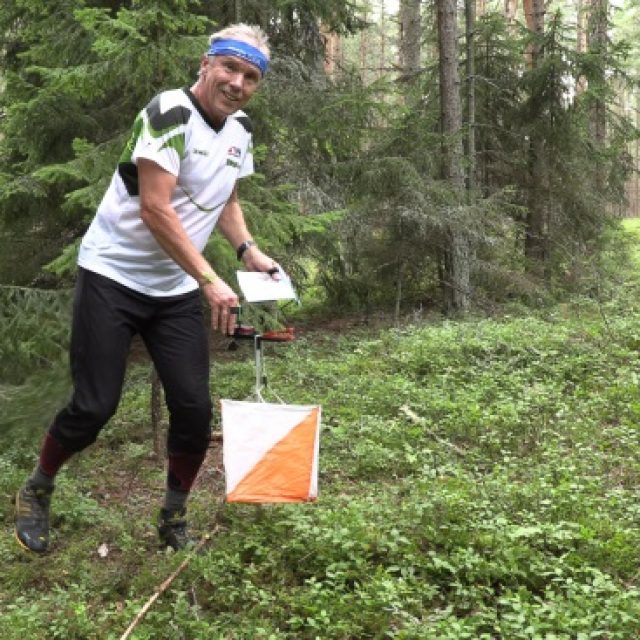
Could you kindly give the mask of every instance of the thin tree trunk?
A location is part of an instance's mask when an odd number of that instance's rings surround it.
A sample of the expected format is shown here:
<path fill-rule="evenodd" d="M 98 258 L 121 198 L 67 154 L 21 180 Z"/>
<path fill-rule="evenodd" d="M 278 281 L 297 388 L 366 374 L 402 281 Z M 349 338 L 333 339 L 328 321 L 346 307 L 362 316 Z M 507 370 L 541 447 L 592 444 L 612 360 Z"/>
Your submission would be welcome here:
<path fill-rule="evenodd" d="M 545 142 L 543 137 L 537 134 L 531 134 L 529 153 L 529 170 L 530 182 L 525 234 L 525 254 L 528 273 L 539 277 L 543 276 L 548 252 L 548 213 L 546 187 Z M 532 40 L 525 53 L 529 65 L 533 70 L 538 67 L 544 54 L 542 47 L 542 38 L 544 34 L 544 19 L 545 11 L 544 0 L 524 0 L 525 19 L 529 30 L 533 36 Z"/>
<path fill-rule="evenodd" d="M 334 78 L 341 61 L 342 49 L 341 36 L 338 34 L 329 30 L 327 26 L 321 23 L 320 26 L 320 33 L 324 48 L 324 73 L 330 78 Z"/>
<path fill-rule="evenodd" d="M 395 299 L 395 307 L 394 318 L 396 327 L 400 325 L 400 317 L 402 306 L 403 286 L 403 282 L 406 263 L 404 259 L 401 257 L 397 264 L 396 294 Z"/>
<path fill-rule="evenodd" d="M 587 51 L 587 36 L 588 12 L 583 0 L 577 0 L 576 13 L 577 11 L 577 34 L 576 49 L 578 54 L 585 54 Z M 580 75 L 576 80 L 576 98 L 580 96 L 587 88 L 587 80 L 584 75 Z"/>
<path fill-rule="evenodd" d="M 530 141 L 529 157 L 529 167 L 530 183 L 526 221 L 525 238 L 525 253 L 528 273 L 539 277 L 543 276 L 548 253 L 548 214 L 544 189 L 546 183 L 545 162 L 545 143 L 541 137 L 537 136 Z"/>
<path fill-rule="evenodd" d="M 545 9 L 544 0 L 524 0 L 524 9 L 526 24 L 528 29 L 534 36 L 525 53 L 526 60 L 532 68 L 537 66 L 539 57 L 541 56 L 541 39 L 544 34 L 544 21 Z"/>
<path fill-rule="evenodd" d="M 598 147 L 603 147 L 606 141 L 606 103 L 603 95 L 606 87 L 605 70 L 605 58 L 607 51 L 608 0 L 593 0 L 589 17 L 588 50 L 595 57 L 599 57 L 599 63 L 590 81 L 595 94 L 591 115 L 592 138 Z"/>
<path fill-rule="evenodd" d="M 440 93 L 443 167 L 442 168 L 443 178 L 448 181 L 451 187 L 459 196 L 459 203 L 463 202 L 464 185 L 463 152 L 461 136 L 462 118 L 457 42 L 458 37 L 456 0 L 437 0 Z M 444 253 L 444 283 L 445 307 L 448 312 L 465 311 L 470 305 L 470 266 L 469 241 L 465 231 L 454 224 L 450 224 L 447 233 L 447 246 Z"/>
<path fill-rule="evenodd" d="M 386 23 L 385 2 L 384 0 L 380 0 L 380 56 L 378 68 L 378 77 L 381 78 L 385 72 L 386 63 L 385 59 L 386 53 Z"/>
<path fill-rule="evenodd" d="M 635 157 L 634 161 L 635 173 L 635 191 L 631 211 L 633 211 L 634 218 L 640 216 L 640 138 L 636 138 L 635 147 Z M 640 131 L 640 91 L 636 91 L 635 96 L 636 122 L 636 126 Z"/>
<path fill-rule="evenodd" d="M 467 119 L 467 137 L 466 142 L 467 150 L 467 188 L 470 203 L 474 199 L 476 190 L 476 153 L 475 130 L 476 108 L 475 85 L 475 34 L 476 12 L 476 0 L 465 0 L 466 49 L 466 77 Z"/>
<path fill-rule="evenodd" d="M 399 8 L 399 64 L 403 77 L 412 83 L 416 80 L 420 68 L 421 38 L 421 4 L 420 0 L 401 0 Z"/>
<path fill-rule="evenodd" d="M 163 440 L 163 436 L 161 432 L 162 410 L 162 392 L 160 379 L 154 366 L 152 364 L 151 371 L 151 383 L 150 406 L 151 421 L 153 442 L 153 451 L 157 458 L 162 458 L 164 449 Z"/>
<path fill-rule="evenodd" d="M 360 33 L 359 51 L 360 59 L 360 64 L 362 79 L 365 84 L 367 83 L 367 70 L 369 54 L 369 28 L 364 28 Z M 368 19 L 368 9 L 366 4 L 363 9 L 363 21 L 366 23 Z"/>
<path fill-rule="evenodd" d="M 462 166 L 462 145 L 461 141 L 462 115 L 460 95 L 460 81 L 458 69 L 458 55 L 457 42 L 458 36 L 456 6 L 455 0 L 437 0 L 438 12 L 439 51 L 440 60 L 439 65 L 441 120 L 441 128 L 445 141 L 443 148 L 444 155 L 443 170 L 444 177 L 449 181 L 454 188 L 464 188 L 464 172 Z"/>
<path fill-rule="evenodd" d="M 504 14 L 511 33 L 515 32 L 516 26 L 516 20 L 518 8 L 518 0 L 505 0 L 504 5 Z"/>

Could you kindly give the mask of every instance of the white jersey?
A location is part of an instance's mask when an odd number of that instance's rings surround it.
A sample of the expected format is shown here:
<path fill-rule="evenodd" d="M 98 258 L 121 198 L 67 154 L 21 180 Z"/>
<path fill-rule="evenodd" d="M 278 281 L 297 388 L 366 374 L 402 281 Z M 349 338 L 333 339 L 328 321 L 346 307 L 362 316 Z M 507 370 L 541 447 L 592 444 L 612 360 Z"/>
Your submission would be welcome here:
<path fill-rule="evenodd" d="M 151 160 L 178 178 L 171 202 L 188 236 L 199 251 L 203 250 L 232 191 L 237 179 L 253 173 L 253 160 L 251 150 L 251 128 L 248 117 L 240 111 L 227 118 L 222 128 L 217 130 L 188 89 L 165 91 L 155 97 L 138 115 L 129 140 L 95 217 L 81 243 L 78 262 L 81 267 L 108 277 L 136 291 L 153 296 L 176 295 L 197 289 L 198 283 L 164 252 L 140 217 L 140 201 L 138 187 L 137 160 L 142 157 Z"/>

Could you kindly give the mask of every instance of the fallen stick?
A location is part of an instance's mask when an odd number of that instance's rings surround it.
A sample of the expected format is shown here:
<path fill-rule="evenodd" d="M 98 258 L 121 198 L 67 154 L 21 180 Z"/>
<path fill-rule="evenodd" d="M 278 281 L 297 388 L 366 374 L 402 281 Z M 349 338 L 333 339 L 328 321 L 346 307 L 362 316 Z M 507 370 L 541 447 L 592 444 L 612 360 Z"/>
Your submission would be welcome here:
<path fill-rule="evenodd" d="M 431 436 L 435 441 L 451 449 L 461 456 L 466 456 L 468 452 L 462 448 L 440 436 L 432 429 L 426 428 L 426 419 L 423 417 L 415 413 L 411 408 L 406 405 L 402 405 L 399 409 L 411 422 L 425 426 L 425 432 Z"/>
<path fill-rule="evenodd" d="M 140 610 L 133 621 L 120 638 L 120 640 L 127 640 L 131 635 L 134 630 L 140 623 L 146 614 L 156 601 L 170 586 L 177 576 L 181 574 L 188 565 L 193 557 L 201 550 L 210 539 L 217 531 L 219 527 L 215 527 L 212 533 L 204 536 L 197 544 L 192 551 L 183 561 L 173 573 L 163 582 Z"/>

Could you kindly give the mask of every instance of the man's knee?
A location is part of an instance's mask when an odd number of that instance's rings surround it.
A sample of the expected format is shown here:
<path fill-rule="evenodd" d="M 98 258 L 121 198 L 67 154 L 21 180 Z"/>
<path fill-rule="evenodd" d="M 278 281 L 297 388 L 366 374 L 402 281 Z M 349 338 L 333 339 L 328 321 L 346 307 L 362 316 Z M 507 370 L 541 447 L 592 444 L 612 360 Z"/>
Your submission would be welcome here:
<path fill-rule="evenodd" d="M 110 402 L 106 403 L 94 402 L 86 404 L 73 399 L 70 404 L 58 413 L 52 426 L 52 433 L 60 442 L 68 450 L 77 452 L 87 447 L 95 442 L 101 430 L 117 410 L 117 403 Z"/>
<path fill-rule="evenodd" d="M 168 401 L 168 407 L 172 420 L 185 423 L 190 422 L 196 425 L 202 425 L 210 423 L 212 416 L 212 404 L 209 393 L 197 395 L 193 394 Z"/>
<path fill-rule="evenodd" d="M 178 451 L 201 452 L 206 450 L 209 444 L 211 436 L 212 404 L 208 397 L 197 402 L 192 402 L 170 406 L 170 421 L 169 448 Z"/>
<path fill-rule="evenodd" d="M 118 400 L 95 400 L 89 403 L 72 402 L 71 408 L 71 412 L 78 416 L 78 419 L 98 431 L 113 417 L 117 410 L 118 404 Z"/>

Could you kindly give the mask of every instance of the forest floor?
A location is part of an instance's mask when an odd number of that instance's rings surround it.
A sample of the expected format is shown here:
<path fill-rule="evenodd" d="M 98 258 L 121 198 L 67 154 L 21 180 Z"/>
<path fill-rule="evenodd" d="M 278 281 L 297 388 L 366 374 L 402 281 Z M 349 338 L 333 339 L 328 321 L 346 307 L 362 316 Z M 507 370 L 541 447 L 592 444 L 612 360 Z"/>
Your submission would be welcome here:
<path fill-rule="evenodd" d="M 216 639 L 429 639 L 438 640 L 631 639 L 640 637 L 640 250 L 629 265 L 593 297 L 581 296 L 539 311 L 504 313 L 499 318 L 433 319 L 399 328 L 352 326 L 335 331 L 305 331 L 296 343 L 267 348 L 268 377 L 280 396 L 293 404 L 322 404 L 319 497 L 316 503 L 262 506 L 225 503 L 220 441 L 215 439 L 191 500 L 190 519 L 195 537 L 214 534 L 146 615 L 131 637 L 137 640 Z M 188 555 L 158 550 L 154 523 L 164 487 L 164 459 L 153 452 L 149 413 L 149 365 L 141 358 L 131 364 L 120 409 L 95 446 L 72 460 L 60 475 L 53 504 L 51 553 L 39 558 L 20 550 L 13 537 L 13 495 L 33 465 L 41 435 L 10 439 L 0 452 L 0 637 L 4 640 L 118 640 L 151 595 Z M 212 389 L 215 399 L 248 397 L 254 385 L 253 359 L 247 347 L 228 353 L 221 342 L 214 350 Z M 626 231 L 640 245 L 640 223 L 630 221 Z"/>

